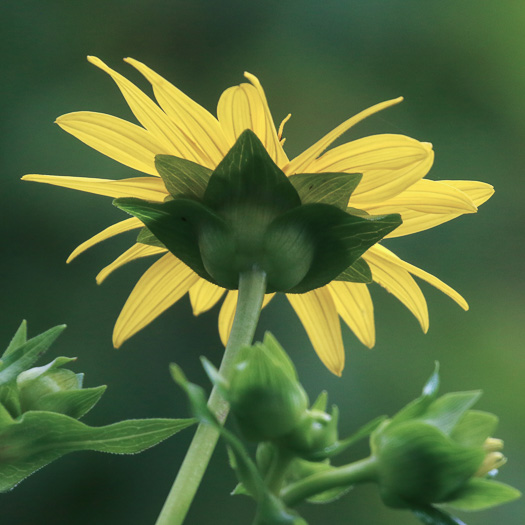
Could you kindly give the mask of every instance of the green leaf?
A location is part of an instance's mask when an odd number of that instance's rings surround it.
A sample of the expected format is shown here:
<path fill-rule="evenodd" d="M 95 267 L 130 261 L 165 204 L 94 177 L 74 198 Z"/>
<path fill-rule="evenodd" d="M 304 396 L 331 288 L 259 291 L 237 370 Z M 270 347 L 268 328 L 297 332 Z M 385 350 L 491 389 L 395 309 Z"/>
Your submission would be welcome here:
<path fill-rule="evenodd" d="M 448 393 L 442 396 L 429 405 L 425 412 L 421 417 L 422 420 L 438 428 L 446 435 L 450 435 L 455 426 L 468 409 L 472 407 L 481 395 L 481 391 L 474 391 L 470 392 L 466 392 Z"/>
<path fill-rule="evenodd" d="M 421 522 L 426 525 L 465 525 L 465 523 L 458 519 L 448 514 L 442 510 L 436 508 L 429 505 L 425 507 L 413 508 L 412 511 Z"/>
<path fill-rule="evenodd" d="M 203 197 L 211 175 L 212 171 L 205 167 L 188 160 L 173 156 L 167 155 L 156 155 L 155 160 L 155 166 L 163 180 L 167 190 L 174 197 L 180 197 L 182 196 L 199 200 Z"/>
<path fill-rule="evenodd" d="M 5 358 L 0 365 L 0 386 L 5 384 L 15 379 L 22 372 L 31 366 L 49 347 L 66 327 L 65 325 L 59 325 L 31 339 L 21 346 L 16 349 L 11 351 Z"/>
<path fill-rule="evenodd" d="M 401 224 L 401 217 L 396 214 L 389 215 L 360 217 L 348 214 L 332 206 L 321 204 L 306 204 L 282 215 L 272 222 L 268 229 L 266 241 L 268 253 L 291 253 L 295 248 L 298 237 L 297 232 L 306 232 L 310 238 L 315 251 L 308 272 L 299 284 L 286 291 L 292 293 L 303 293 L 327 284 L 356 262 L 368 249 Z M 283 264 L 282 272 L 287 271 L 288 261 L 276 259 L 275 269 L 279 270 L 278 265 Z M 283 232 L 289 232 L 288 238 L 283 236 Z"/>
<path fill-rule="evenodd" d="M 337 276 L 335 280 L 340 281 L 352 282 L 359 283 L 363 283 L 370 284 L 373 280 L 371 270 L 367 262 L 363 258 L 359 258 L 359 259 Z"/>
<path fill-rule="evenodd" d="M 452 431 L 450 435 L 453 440 L 465 446 L 473 447 L 482 446 L 486 439 L 493 435 L 498 423 L 498 417 L 491 413 L 473 410 L 467 410 L 463 415 Z"/>
<path fill-rule="evenodd" d="M 100 427 L 90 427 L 74 419 L 64 415 L 50 412 L 31 412 L 26 413 L 9 425 L 2 428 L 0 432 L 0 492 L 7 491 L 38 469 L 67 453 L 83 450 L 88 450 L 121 454 L 133 454 L 153 446 L 183 429 L 193 424 L 194 420 L 147 419 L 122 421 L 111 425 Z"/>
<path fill-rule="evenodd" d="M 521 496 L 520 491 L 506 484 L 492 480 L 477 478 L 473 478 L 449 500 L 445 504 L 457 510 L 468 511 L 477 511 L 504 504 L 517 499 Z"/>
<path fill-rule="evenodd" d="M 204 197 L 204 203 L 215 211 L 232 209 L 240 205 L 244 207 L 262 207 L 270 214 L 276 215 L 295 207 L 300 206 L 301 201 L 297 192 L 289 180 L 273 161 L 257 136 L 250 130 L 245 130 L 211 175 Z"/>
<path fill-rule="evenodd" d="M 160 240 L 156 238 L 153 234 L 148 228 L 144 227 L 140 231 L 135 242 L 148 245 L 163 248 L 167 248 Z"/>
<path fill-rule="evenodd" d="M 361 180 L 363 174 L 335 173 L 302 173 L 289 176 L 289 181 L 293 184 L 301 199 L 302 204 L 313 203 L 322 203 L 335 206 L 344 211 L 346 210 L 351 195 Z"/>
<path fill-rule="evenodd" d="M 6 357 L 11 353 L 27 342 L 27 324 L 26 320 L 23 320 L 17 331 L 13 337 L 9 345 L 6 350 L 2 356 L 2 359 Z"/>

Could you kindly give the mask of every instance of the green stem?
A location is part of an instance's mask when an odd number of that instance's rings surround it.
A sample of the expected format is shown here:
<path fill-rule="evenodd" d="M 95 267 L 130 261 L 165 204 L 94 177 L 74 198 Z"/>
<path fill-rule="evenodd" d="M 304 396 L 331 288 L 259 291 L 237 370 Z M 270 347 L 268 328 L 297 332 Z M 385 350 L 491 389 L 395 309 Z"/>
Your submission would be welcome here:
<path fill-rule="evenodd" d="M 286 473 L 294 457 L 291 453 L 281 448 L 277 448 L 275 457 L 265 478 L 265 483 L 273 494 L 279 495 Z"/>
<path fill-rule="evenodd" d="M 370 457 L 341 467 L 315 474 L 290 485 L 283 490 L 280 495 L 284 503 L 288 506 L 293 506 L 312 496 L 333 488 L 349 486 L 358 483 L 372 481 L 376 479 L 376 473 L 377 461 L 375 457 L 371 456 Z"/>
<path fill-rule="evenodd" d="M 178 525 L 182 524 L 199 486 L 213 452 L 219 436 L 218 431 L 212 426 L 201 424 L 198 428 L 157 521 L 155 525 Z M 238 300 L 232 328 L 219 371 L 226 380 L 230 379 L 238 352 L 242 346 L 251 344 L 259 317 L 266 288 L 266 274 L 259 269 L 254 270 L 240 274 Z M 229 405 L 220 395 L 215 387 L 213 388 L 208 403 L 210 409 L 221 423 L 225 422 L 229 409 Z"/>

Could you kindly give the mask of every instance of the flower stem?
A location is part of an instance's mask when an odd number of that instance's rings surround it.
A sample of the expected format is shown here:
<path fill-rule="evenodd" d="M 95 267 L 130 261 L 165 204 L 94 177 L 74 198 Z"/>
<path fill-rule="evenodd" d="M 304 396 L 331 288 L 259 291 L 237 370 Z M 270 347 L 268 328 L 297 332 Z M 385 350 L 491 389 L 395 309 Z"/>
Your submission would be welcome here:
<path fill-rule="evenodd" d="M 372 481 L 376 479 L 376 475 L 377 459 L 372 456 L 365 459 L 334 469 L 315 474 L 290 485 L 283 490 L 280 495 L 284 503 L 288 506 L 295 506 L 307 498 L 333 488 L 349 486 L 358 483 Z"/>
<path fill-rule="evenodd" d="M 219 437 L 218 430 L 208 425 L 200 424 L 190 446 L 170 492 L 167 498 L 157 521 L 155 525 L 178 525 L 182 524 L 200 484 Z M 238 352 L 242 346 L 251 344 L 259 317 L 266 288 L 266 274 L 260 270 L 255 268 L 251 271 L 242 273 L 239 279 L 239 289 L 237 306 L 231 331 L 219 371 L 226 380 L 230 379 Z M 216 388 L 213 388 L 208 403 L 210 409 L 221 423 L 225 422 L 229 409 L 229 405 L 220 395 Z"/>

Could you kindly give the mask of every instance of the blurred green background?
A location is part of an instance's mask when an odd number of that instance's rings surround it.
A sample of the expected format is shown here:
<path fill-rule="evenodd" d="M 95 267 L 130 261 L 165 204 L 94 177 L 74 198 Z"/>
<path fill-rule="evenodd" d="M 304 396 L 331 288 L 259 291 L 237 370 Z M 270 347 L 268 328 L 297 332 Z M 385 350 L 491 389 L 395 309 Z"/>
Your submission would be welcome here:
<path fill-rule="evenodd" d="M 344 328 L 348 363 L 342 378 L 333 377 L 320 363 L 287 300 L 278 297 L 263 313 L 259 332 L 270 328 L 289 351 L 311 398 L 325 388 L 343 413 L 342 434 L 348 433 L 378 414 L 391 414 L 418 394 L 436 359 L 442 364 L 442 392 L 482 388 L 485 394 L 477 407 L 500 415 L 499 433 L 510 461 L 499 478 L 523 489 L 524 441 L 525 309 L 523 175 L 525 160 L 525 10 L 522 0 L 446 0 L 439 2 L 408 0 L 315 1 L 95 0 L 2 0 L 0 7 L 2 48 L 0 222 L 2 249 L 0 342 L 4 348 L 23 317 L 27 319 L 32 336 L 60 322 L 70 326 L 47 357 L 78 356 L 75 370 L 86 372 L 86 386 L 110 385 L 101 403 L 84 421 L 97 426 L 126 418 L 186 416 L 185 399 L 169 378 L 166 364 L 176 360 L 194 381 L 207 384 L 197 358 L 204 354 L 218 365 L 222 350 L 216 329 L 217 308 L 199 318 L 193 318 L 187 297 L 116 352 L 111 345 L 111 328 L 130 290 L 150 261 L 136 262 L 115 273 L 99 288 L 93 281 L 97 272 L 130 245 L 133 233 L 95 247 L 68 266 L 64 260 L 76 245 L 122 217 L 106 198 L 19 181 L 25 172 L 115 178 L 136 174 L 87 147 L 52 124 L 57 116 L 75 110 L 95 110 L 131 119 L 131 113 L 110 78 L 86 62 L 86 55 L 95 54 L 148 89 L 138 74 L 120 60 L 128 55 L 146 63 L 213 112 L 221 91 L 243 80 L 244 69 L 260 77 L 277 123 L 290 111 L 293 116 L 286 128 L 287 152 L 292 157 L 351 115 L 377 102 L 403 95 L 406 102 L 365 121 L 346 135 L 346 140 L 375 133 L 402 133 L 434 144 L 437 155 L 430 179 L 475 179 L 494 184 L 497 194 L 474 216 L 466 216 L 436 229 L 388 243 L 400 256 L 442 278 L 465 295 L 472 308 L 466 313 L 430 286 L 421 285 L 430 305 L 431 329 L 425 336 L 409 312 L 376 284 L 372 290 L 376 311 L 377 343 L 373 351 L 362 347 L 350 331 Z M 36 473 L 11 492 L 0 496 L 0 523 L 8 525 L 134 525 L 153 524 L 192 435 L 190 430 L 140 455 L 129 457 L 84 453 L 68 456 Z M 186 523 L 192 525 L 250 523 L 253 508 L 250 500 L 228 496 L 235 483 L 220 445 Z M 333 505 L 301 508 L 309 523 L 416 525 L 412 515 L 383 508 L 374 487 L 360 487 Z M 525 508 L 523 501 L 482 513 L 461 516 L 469 525 L 524 524 Z M 365 442 L 344 458 L 350 460 L 368 452 Z"/>

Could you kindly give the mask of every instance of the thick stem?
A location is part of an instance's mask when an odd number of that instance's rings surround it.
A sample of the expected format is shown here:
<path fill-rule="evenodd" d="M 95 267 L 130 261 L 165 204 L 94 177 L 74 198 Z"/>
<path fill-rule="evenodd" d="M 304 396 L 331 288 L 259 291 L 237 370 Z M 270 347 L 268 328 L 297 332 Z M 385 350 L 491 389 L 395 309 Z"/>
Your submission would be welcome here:
<path fill-rule="evenodd" d="M 217 442 L 219 434 L 216 429 L 208 425 L 201 424 L 198 428 L 157 521 L 155 525 L 178 525 L 182 524 L 201 481 Z M 238 301 L 232 328 L 219 371 L 223 377 L 229 381 L 238 352 L 242 346 L 251 344 L 259 317 L 266 288 L 266 274 L 258 269 L 240 274 Z M 228 403 L 221 397 L 216 388 L 213 388 L 208 403 L 210 409 L 221 423 L 225 421 L 229 410 Z"/>
<path fill-rule="evenodd" d="M 342 487 L 375 480 L 376 474 L 377 461 L 375 457 L 370 457 L 338 468 L 323 472 L 318 473 L 290 485 L 281 492 L 281 497 L 284 503 L 288 506 L 294 506 L 306 499 L 316 494 L 338 487 Z"/>

